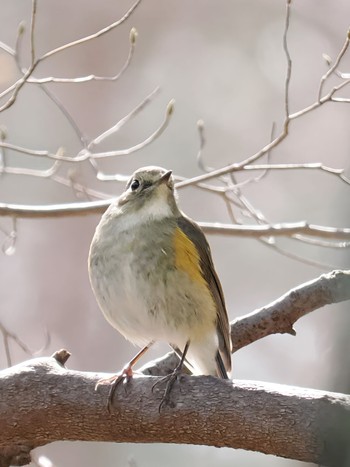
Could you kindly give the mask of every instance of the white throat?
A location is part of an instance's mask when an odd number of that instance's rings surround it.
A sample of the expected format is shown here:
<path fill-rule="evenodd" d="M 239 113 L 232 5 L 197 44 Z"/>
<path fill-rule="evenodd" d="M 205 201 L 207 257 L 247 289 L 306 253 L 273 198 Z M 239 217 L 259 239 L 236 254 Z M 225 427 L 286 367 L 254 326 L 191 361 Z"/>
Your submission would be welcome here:
<path fill-rule="evenodd" d="M 141 224 L 147 223 L 153 220 L 160 220 L 172 216 L 172 211 L 169 205 L 163 197 L 156 197 L 150 200 L 140 209 L 136 213 L 132 212 L 123 212 L 123 207 L 119 208 L 116 208 L 120 213 L 118 217 L 118 230 L 123 231 L 131 229 L 137 225 L 138 226 Z"/>

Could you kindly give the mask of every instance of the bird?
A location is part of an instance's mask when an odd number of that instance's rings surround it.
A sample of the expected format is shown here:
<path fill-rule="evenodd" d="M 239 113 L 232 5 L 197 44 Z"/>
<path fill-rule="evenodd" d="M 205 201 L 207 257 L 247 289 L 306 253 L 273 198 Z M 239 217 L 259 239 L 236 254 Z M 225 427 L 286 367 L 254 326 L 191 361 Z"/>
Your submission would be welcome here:
<path fill-rule="evenodd" d="M 172 374 L 162 402 L 167 401 L 173 384 L 185 364 L 196 375 L 211 375 L 226 379 L 231 370 L 231 342 L 228 316 L 222 287 L 214 266 L 209 244 L 200 226 L 180 210 L 171 170 L 149 165 L 135 171 L 127 183 L 125 190 L 107 209 L 96 228 L 90 247 L 88 262 L 89 277 L 94 295 L 105 318 L 123 336 L 141 349 L 125 366 L 121 372 L 109 378 L 99 380 L 97 384 L 110 384 L 108 408 L 112 408 L 112 399 L 117 385 L 124 380 L 128 381 L 132 378 L 134 365 L 139 359 L 155 342 L 162 341 L 168 343 L 180 357 L 180 362 Z"/>

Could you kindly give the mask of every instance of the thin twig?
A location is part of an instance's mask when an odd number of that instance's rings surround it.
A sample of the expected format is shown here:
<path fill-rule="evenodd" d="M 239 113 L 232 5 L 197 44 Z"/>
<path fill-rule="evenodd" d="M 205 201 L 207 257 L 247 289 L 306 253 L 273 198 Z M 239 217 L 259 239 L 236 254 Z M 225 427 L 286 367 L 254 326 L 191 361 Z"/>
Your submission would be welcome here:
<path fill-rule="evenodd" d="M 113 82 L 119 80 L 120 78 L 125 72 L 129 66 L 133 57 L 135 48 L 137 33 L 133 27 L 130 33 L 130 44 L 128 56 L 124 64 L 118 73 L 112 76 L 101 76 L 93 74 L 72 78 L 53 77 L 37 78 L 30 78 L 26 81 L 29 83 L 40 84 L 57 83 L 70 84 L 74 84 L 85 83 L 91 81 L 109 81 Z"/>
<path fill-rule="evenodd" d="M 95 39 L 109 32 L 119 26 L 127 20 L 138 6 L 141 2 L 141 0 L 137 0 L 123 16 L 123 17 L 113 23 L 102 29 L 90 35 L 63 45 L 46 53 L 40 57 L 40 61 L 44 60 L 60 52 Z"/>
<path fill-rule="evenodd" d="M 75 156 L 64 156 L 62 147 L 55 154 L 45 150 L 33 150 L 8 143 L 0 141 L 0 147 L 9 149 L 32 156 L 43 157 L 55 160 L 69 162 L 82 162 L 91 158 L 98 159 L 127 155 L 138 151 L 151 143 L 161 135 L 167 127 L 174 110 L 174 100 L 171 100 L 167 107 L 165 116 L 163 121 L 160 125 L 151 135 L 141 142 L 134 146 L 125 149 L 99 153 L 93 153 L 84 148 Z"/>
<path fill-rule="evenodd" d="M 33 356 L 38 355 L 48 348 L 51 339 L 49 334 L 46 329 L 45 336 L 45 340 L 44 344 L 40 349 L 36 350 L 31 350 L 18 336 L 18 335 L 10 331 L 0 322 L 0 331 L 3 336 L 3 340 L 5 351 L 7 365 L 9 368 L 12 364 L 11 351 L 10 353 L 9 342 L 10 340 L 14 341 L 27 355 Z"/>
<path fill-rule="evenodd" d="M 35 36 L 34 38 L 35 28 L 36 12 L 37 4 L 37 0 L 32 0 L 32 9 L 30 27 L 30 41 L 31 61 L 31 66 L 33 66 L 35 62 Z"/>
<path fill-rule="evenodd" d="M 350 179 L 344 175 L 345 170 L 329 167 L 320 162 L 311 163 L 289 164 L 290 163 L 282 164 L 261 164 L 247 165 L 240 170 L 247 171 L 264 170 L 268 171 L 273 170 L 317 170 L 323 171 L 330 174 L 338 177 L 347 184 L 350 184 Z"/>
<path fill-rule="evenodd" d="M 350 30 L 349 30 L 342 48 L 339 53 L 335 61 L 332 66 L 330 66 L 329 70 L 323 75 L 320 81 L 320 83 L 318 93 L 318 102 L 320 103 L 322 95 L 322 93 L 325 82 L 329 77 L 329 76 L 335 72 L 340 62 L 347 50 L 349 45 L 350 39 Z"/>
<path fill-rule="evenodd" d="M 94 39 L 103 35 L 125 22 L 141 2 L 141 0 L 137 0 L 125 14 L 124 16 L 115 22 L 95 33 L 64 45 L 50 51 L 44 54 L 40 57 L 31 62 L 31 66 L 25 71 L 24 75 L 0 94 L 0 99 L 6 95 L 13 91 L 13 93 L 9 99 L 0 107 L 0 113 L 12 106 L 16 99 L 19 92 L 23 86 L 28 80 L 38 65 L 39 63 L 60 52 L 67 49 Z M 36 0 L 33 1 L 31 28 L 31 56 L 35 58 L 34 37 L 35 14 L 36 6 Z M 0 42 L 0 47 L 15 56 L 15 52 L 4 44 Z"/>
<path fill-rule="evenodd" d="M 289 116 L 289 92 L 290 84 L 292 69 L 292 62 L 288 47 L 288 40 L 287 40 L 290 21 L 291 9 L 290 4 L 291 6 L 291 0 L 287 0 L 286 5 L 286 12 L 285 25 L 283 37 L 283 47 L 287 61 L 287 70 L 285 82 L 285 95 L 284 99 L 285 109 L 285 117 L 284 128 L 285 132 L 288 132 Z"/>
<path fill-rule="evenodd" d="M 158 85 L 151 93 L 147 96 L 133 109 L 113 126 L 94 139 L 88 144 L 87 149 L 91 150 L 93 146 L 98 145 L 108 137 L 117 132 L 127 123 L 146 107 L 154 98 L 159 92 L 160 88 Z"/>
<path fill-rule="evenodd" d="M 61 161 L 55 161 L 51 167 L 47 169 L 42 170 L 36 169 L 31 169 L 14 167 L 10 167 L 6 166 L 0 167 L 0 174 L 4 173 L 8 174 L 17 175 L 21 175 L 32 176 L 40 178 L 51 178 L 58 170 L 61 165 Z"/>

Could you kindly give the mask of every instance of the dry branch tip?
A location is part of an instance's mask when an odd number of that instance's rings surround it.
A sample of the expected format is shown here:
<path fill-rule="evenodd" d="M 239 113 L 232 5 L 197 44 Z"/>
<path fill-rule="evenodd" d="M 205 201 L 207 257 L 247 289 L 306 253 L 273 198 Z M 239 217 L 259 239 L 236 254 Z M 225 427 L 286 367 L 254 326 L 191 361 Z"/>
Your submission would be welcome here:
<path fill-rule="evenodd" d="M 65 349 L 61 349 L 57 351 L 51 356 L 60 364 L 60 365 L 65 366 L 65 364 L 71 355 L 71 353 Z"/>

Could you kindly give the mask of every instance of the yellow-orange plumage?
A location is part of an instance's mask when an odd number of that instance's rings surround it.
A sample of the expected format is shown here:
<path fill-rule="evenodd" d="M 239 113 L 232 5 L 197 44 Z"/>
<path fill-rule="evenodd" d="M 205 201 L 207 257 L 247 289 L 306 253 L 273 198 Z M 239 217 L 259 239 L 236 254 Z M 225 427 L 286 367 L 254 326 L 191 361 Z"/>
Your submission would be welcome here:
<path fill-rule="evenodd" d="M 194 244 L 178 226 L 175 230 L 174 237 L 175 266 L 178 269 L 185 271 L 193 281 L 199 283 L 204 286 L 208 289 L 206 282 L 202 274 L 200 263 L 200 257 L 198 252 Z"/>

